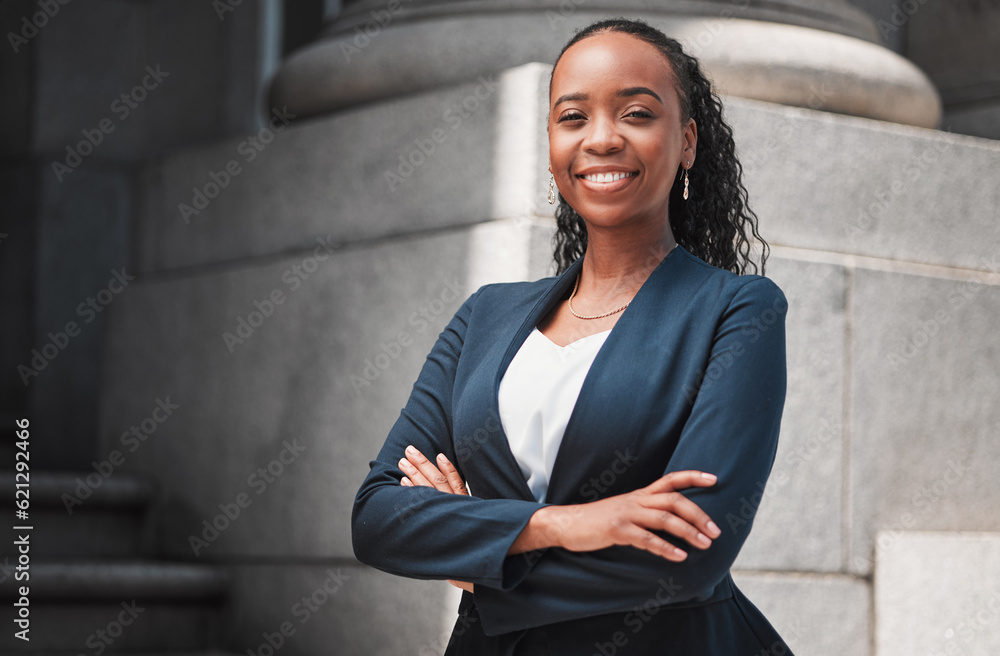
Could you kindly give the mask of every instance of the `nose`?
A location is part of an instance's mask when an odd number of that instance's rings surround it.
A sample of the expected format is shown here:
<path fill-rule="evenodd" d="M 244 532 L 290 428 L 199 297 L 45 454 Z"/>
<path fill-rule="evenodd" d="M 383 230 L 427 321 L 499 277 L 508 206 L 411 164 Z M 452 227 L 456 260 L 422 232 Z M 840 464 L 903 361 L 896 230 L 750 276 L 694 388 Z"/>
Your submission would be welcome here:
<path fill-rule="evenodd" d="M 618 129 L 616 121 L 609 117 L 595 116 L 588 122 L 586 134 L 582 144 L 583 148 L 587 151 L 596 154 L 605 154 L 620 151 L 624 146 L 624 139 Z"/>

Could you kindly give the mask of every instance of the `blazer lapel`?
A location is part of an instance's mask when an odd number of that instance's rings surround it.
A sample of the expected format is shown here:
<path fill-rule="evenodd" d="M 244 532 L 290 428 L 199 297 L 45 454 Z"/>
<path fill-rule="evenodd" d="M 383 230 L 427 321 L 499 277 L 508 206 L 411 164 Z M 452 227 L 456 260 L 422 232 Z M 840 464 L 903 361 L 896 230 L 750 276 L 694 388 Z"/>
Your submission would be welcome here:
<path fill-rule="evenodd" d="M 501 361 L 494 378 L 491 393 L 491 398 L 493 415 L 499 418 L 499 389 L 502 378 L 514 357 L 538 322 L 550 312 L 570 289 L 582 265 L 583 258 L 580 257 L 566 269 L 542 295 L 525 317 L 521 325 L 515 333 Z M 534 500 L 534 496 L 523 477 L 518 463 L 510 448 L 509 440 L 501 421 L 500 423 L 498 451 L 503 461 L 501 471 L 512 472 L 512 483 L 520 493 L 521 497 L 526 500 Z"/>
<path fill-rule="evenodd" d="M 644 391 L 635 387 L 635 382 L 642 379 L 642 372 L 649 364 L 646 359 L 651 355 L 646 349 L 652 337 L 644 333 L 656 331 L 656 316 L 665 300 L 664 292 L 684 260 L 675 253 L 682 247 L 676 246 L 652 271 L 612 329 L 590 367 L 569 420 L 551 472 L 545 500 L 549 503 L 580 503 L 580 471 L 602 470 L 612 466 L 615 458 L 622 457 L 622 447 L 628 453 L 627 419 L 625 411 Z M 608 444 L 617 444 L 616 448 L 608 455 Z"/>

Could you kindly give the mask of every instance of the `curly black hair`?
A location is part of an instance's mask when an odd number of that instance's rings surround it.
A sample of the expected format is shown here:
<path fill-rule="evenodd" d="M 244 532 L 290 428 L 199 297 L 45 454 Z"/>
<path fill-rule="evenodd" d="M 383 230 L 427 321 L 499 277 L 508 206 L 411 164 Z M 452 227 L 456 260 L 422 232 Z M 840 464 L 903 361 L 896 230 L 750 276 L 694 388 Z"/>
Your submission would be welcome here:
<path fill-rule="evenodd" d="M 732 129 L 724 120 L 722 105 L 695 58 L 685 53 L 679 43 L 643 21 L 620 18 L 612 18 L 596 22 L 578 31 L 563 48 L 556 60 L 556 65 L 569 48 L 585 38 L 608 31 L 630 34 L 658 48 L 666 58 L 674 71 L 683 120 L 694 119 L 698 132 L 697 171 L 689 171 L 690 199 L 683 200 L 683 169 L 679 169 L 670 193 L 668 210 L 673 233 L 678 244 L 707 263 L 739 274 L 763 272 L 770 248 L 758 233 L 757 216 L 749 206 L 747 191 L 742 181 L 742 167 L 736 155 Z M 553 240 L 557 273 L 563 272 L 586 251 L 587 233 L 584 221 L 559 193 L 559 205 L 556 213 L 557 231 Z M 752 241 L 761 244 L 760 266 L 752 259 Z"/>

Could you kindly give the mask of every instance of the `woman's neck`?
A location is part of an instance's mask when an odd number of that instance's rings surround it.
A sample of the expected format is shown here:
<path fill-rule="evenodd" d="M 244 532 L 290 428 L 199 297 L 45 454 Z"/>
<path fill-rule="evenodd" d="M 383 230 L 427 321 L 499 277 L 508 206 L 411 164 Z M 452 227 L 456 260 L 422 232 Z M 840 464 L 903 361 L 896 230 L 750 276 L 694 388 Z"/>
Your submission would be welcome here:
<path fill-rule="evenodd" d="M 587 249 L 582 266 L 579 293 L 586 296 L 606 297 L 637 292 L 653 270 L 676 245 L 672 232 L 669 228 L 657 239 L 648 234 L 620 235 L 604 230 L 592 230 L 588 236 Z"/>

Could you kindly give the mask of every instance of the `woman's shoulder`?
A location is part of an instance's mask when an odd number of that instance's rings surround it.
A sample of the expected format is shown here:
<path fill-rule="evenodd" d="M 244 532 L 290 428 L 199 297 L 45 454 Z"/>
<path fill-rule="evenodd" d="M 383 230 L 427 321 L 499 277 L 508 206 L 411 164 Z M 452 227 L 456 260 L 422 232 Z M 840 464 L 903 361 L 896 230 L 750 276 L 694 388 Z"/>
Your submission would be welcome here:
<path fill-rule="evenodd" d="M 784 297 L 782 290 L 772 279 L 763 275 L 752 273 L 738 274 L 728 270 L 712 265 L 686 250 L 678 248 L 679 254 L 683 255 L 684 267 L 691 281 L 712 290 L 721 297 L 732 298 L 738 295 L 742 297 L 767 298 Z"/>
<path fill-rule="evenodd" d="M 532 302 L 544 295 L 558 280 L 559 276 L 550 276 L 531 281 L 501 282 L 489 283 L 479 287 L 473 296 L 477 305 L 492 305 L 496 304 L 509 307 L 511 303 Z"/>

